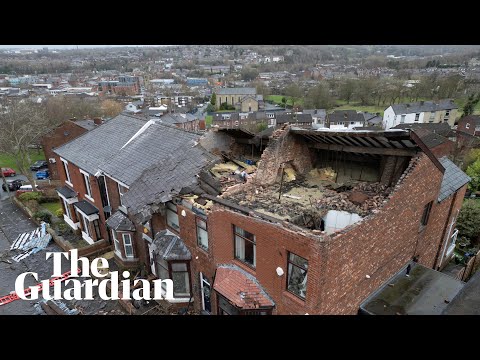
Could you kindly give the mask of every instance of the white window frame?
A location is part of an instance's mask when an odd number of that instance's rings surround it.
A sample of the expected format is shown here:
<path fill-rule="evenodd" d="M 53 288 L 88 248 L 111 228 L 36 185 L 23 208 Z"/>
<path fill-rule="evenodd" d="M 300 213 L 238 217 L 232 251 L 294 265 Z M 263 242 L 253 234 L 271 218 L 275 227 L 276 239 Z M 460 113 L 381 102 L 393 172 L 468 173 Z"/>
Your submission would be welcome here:
<path fill-rule="evenodd" d="M 126 258 L 134 258 L 134 253 L 133 246 L 132 237 L 130 233 L 122 233 L 122 238 L 124 247 L 125 255 Z M 127 252 L 127 247 L 130 247 L 131 249 L 131 254 L 130 256 Z M 127 244 L 126 240 L 127 236 L 129 240 L 129 244 Z"/>
<path fill-rule="evenodd" d="M 65 199 L 62 199 L 62 201 L 64 205 L 65 209 L 65 214 L 63 215 L 65 215 L 71 220 L 73 220 L 71 215 L 71 211 L 69 207 L 69 205 Z"/>
<path fill-rule="evenodd" d="M 195 220 L 196 224 L 197 244 L 202 250 L 207 251 L 208 251 L 209 247 L 208 227 L 207 220 L 203 218 L 197 216 Z M 200 242 L 199 229 L 203 230 L 206 234 L 206 237 L 207 243 L 205 248 Z M 199 221 L 204 223 L 205 224 L 205 228 L 204 228 L 198 224 Z"/>
<path fill-rule="evenodd" d="M 112 236 L 114 240 L 114 245 L 115 253 L 120 257 L 122 257 L 120 249 L 121 249 L 120 241 L 118 239 L 116 235 L 115 229 L 114 231 L 112 228 Z"/>
<path fill-rule="evenodd" d="M 419 121 L 420 113 L 415 113 L 415 117 L 414 121 L 417 122 Z"/>
<path fill-rule="evenodd" d="M 454 251 L 456 242 L 458 237 L 458 233 L 459 231 L 460 230 L 456 229 L 455 230 L 449 239 L 450 241 L 450 243 L 447 250 L 446 256 L 449 257 L 452 253 Z"/>
<path fill-rule="evenodd" d="M 84 196 L 93 202 L 94 202 L 94 200 L 92 196 L 91 189 L 90 178 L 90 174 L 80 169 L 81 174 L 82 174 L 86 192 Z"/>
<path fill-rule="evenodd" d="M 121 190 L 122 185 L 119 185 L 121 184 L 117 182 L 117 186 L 119 195 L 120 206 L 124 206 L 122 200 L 122 198 L 124 194 Z"/>
<path fill-rule="evenodd" d="M 201 294 L 202 306 L 202 310 L 207 311 L 205 308 L 204 293 L 204 284 L 207 284 L 210 288 L 210 294 L 212 290 L 211 285 L 206 279 L 206 278 L 202 272 L 200 272 L 200 278 Z M 211 303 L 210 301 L 210 305 L 211 307 Z"/>
<path fill-rule="evenodd" d="M 435 112 L 430 112 L 430 115 L 429 120 L 433 121 L 435 117 Z"/>
<path fill-rule="evenodd" d="M 178 209 L 177 205 L 170 201 L 165 204 L 166 208 L 166 218 L 167 226 L 174 230 L 174 231 L 179 232 L 180 230 L 180 225 L 178 213 Z M 170 225 L 168 219 L 168 212 L 170 212 L 176 215 L 177 219 L 177 227 L 179 228 L 176 228 Z M 170 209 L 168 206 L 168 204 L 170 204 L 174 206 L 176 210 Z"/>
<path fill-rule="evenodd" d="M 65 183 L 73 187 L 73 185 L 71 181 L 71 178 L 69 172 L 68 165 L 68 161 L 62 158 L 60 158 L 63 164 L 65 174 L 67 179 L 66 179 Z"/>
<path fill-rule="evenodd" d="M 405 123 L 406 117 L 405 113 L 404 115 L 403 113 L 400 117 L 400 124 L 401 124 Z"/>

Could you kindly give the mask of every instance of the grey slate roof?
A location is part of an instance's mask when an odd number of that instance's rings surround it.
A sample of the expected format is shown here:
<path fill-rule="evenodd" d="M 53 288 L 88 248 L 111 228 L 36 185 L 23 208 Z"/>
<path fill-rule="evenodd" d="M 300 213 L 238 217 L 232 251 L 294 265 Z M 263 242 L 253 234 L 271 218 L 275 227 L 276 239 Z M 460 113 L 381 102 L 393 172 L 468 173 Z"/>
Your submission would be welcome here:
<path fill-rule="evenodd" d="M 222 88 L 217 90 L 216 93 L 219 95 L 256 95 L 256 89 L 254 88 L 250 88 L 244 87 L 246 88 Z"/>
<path fill-rule="evenodd" d="M 98 171 L 100 164 L 106 161 L 122 147 L 147 121 L 128 115 L 122 114 L 107 122 L 63 145 L 54 150 L 58 155 L 93 175 Z"/>
<path fill-rule="evenodd" d="M 116 211 L 114 214 L 107 219 L 106 224 L 108 227 L 117 231 L 135 231 L 135 227 L 132 221 L 124 214 L 120 211 Z"/>
<path fill-rule="evenodd" d="M 74 121 L 74 123 L 83 128 L 89 131 L 94 129 L 96 126 L 93 120 L 78 120 Z"/>
<path fill-rule="evenodd" d="M 453 103 L 449 98 L 445 100 L 440 100 L 436 102 L 432 101 L 417 102 L 413 103 L 395 104 L 391 106 L 395 114 L 403 114 L 425 112 L 430 112 L 442 110 L 452 109 L 456 109 L 459 107 Z"/>
<path fill-rule="evenodd" d="M 450 140 L 443 136 L 439 134 L 435 133 L 433 133 L 427 129 L 423 128 L 419 128 L 421 129 L 415 130 L 415 132 L 421 139 L 427 147 L 431 149 L 442 144 L 446 142 L 449 142 Z"/>
<path fill-rule="evenodd" d="M 290 122 L 288 123 L 294 124 L 295 122 L 304 123 L 312 123 L 312 118 L 311 114 L 296 114 L 296 120 L 294 120 L 294 114 L 278 114 L 276 117 L 276 123 L 279 124 L 285 123 Z"/>
<path fill-rule="evenodd" d="M 94 206 L 87 201 L 86 200 L 82 200 L 73 204 L 76 207 L 85 214 L 88 215 L 95 214 L 99 212 L 99 210 Z"/>
<path fill-rule="evenodd" d="M 154 253 L 161 257 L 166 261 L 173 260 L 191 260 L 191 254 L 190 252 L 181 238 L 167 230 L 164 230 L 157 233 L 153 241 L 154 246 Z"/>
<path fill-rule="evenodd" d="M 337 110 L 332 113 L 327 115 L 327 119 L 330 124 L 337 124 L 340 122 L 359 122 L 363 123 L 365 122 L 365 118 L 363 113 L 359 113 L 358 114 L 356 110 Z"/>
<path fill-rule="evenodd" d="M 313 119 L 313 117 L 319 118 L 323 121 L 325 120 L 327 113 L 326 114 L 326 109 L 304 109 L 303 112 L 305 114 L 311 114 Z"/>
<path fill-rule="evenodd" d="M 172 126 L 168 126 L 164 124 L 155 122 L 149 126 L 146 130 L 122 149 L 117 150 L 115 154 L 102 164 L 99 167 L 107 174 L 129 186 L 133 184 L 137 178 L 141 175 L 144 170 L 153 166 L 159 166 L 164 169 L 170 157 L 177 159 L 183 158 L 184 154 L 191 154 L 194 144 L 200 137 L 200 135 L 190 133 Z M 175 170 L 175 166 L 170 170 Z"/>
<path fill-rule="evenodd" d="M 445 173 L 444 173 L 438 200 L 439 203 L 454 193 L 463 186 L 469 182 L 472 179 L 468 176 L 459 168 L 451 161 L 447 157 L 443 157 L 439 159 L 439 160 L 442 165 L 445 169 Z"/>
<path fill-rule="evenodd" d="M 66 198 L 69 199 L 69 198 L 73 198 L 77 196 L 77 193 L 68 187 L 67 186 L 63 186 L 63 187 L 56 188 L 57 193 L 58 192 Z"/>
<path fill-rule="evenodd" d="M 220 159 L 207 152 L 204 148 L 199 145 L 193 146 L 193 141 L 186 142 L 182 140 L 182 136 L 168 135 L 170 133 L 158 133 L 157 136 L 160 141 L 157 141 L 159 151 L 163 149 L 163 153 L 159 153 L 156 158 L 156 162 L 142 172 L 138 173 L 138 178 L 123 197 L 122 201 L 129 211 L 142 220 L 148 219 L 152 212 L 152 205 L 156 205 L 167 202 L 180 193 L 183 189 L 187 189 L 191 192 L 198 187 L 198 180 L 197 176 L 202 169 L 216 162 Z M 177 129 L 177 133 L 187 133 Z M 199 135 L 189 134 L 193 136 L 197 139 Z"/>
<path fill-rule="evenodd" d="M 447 123 L 416 123 L 418 124 L 412 123 L 414 124 L 400 124 L 392 128 L 395 129 L 401 129 L 406 130 L 411 129 L 409 130 L 426 129 L 430 131 L 430 132 L 439 134 L 443 136 L 447 136 L 451 133 L 451 128 L 449 124 Z"/>

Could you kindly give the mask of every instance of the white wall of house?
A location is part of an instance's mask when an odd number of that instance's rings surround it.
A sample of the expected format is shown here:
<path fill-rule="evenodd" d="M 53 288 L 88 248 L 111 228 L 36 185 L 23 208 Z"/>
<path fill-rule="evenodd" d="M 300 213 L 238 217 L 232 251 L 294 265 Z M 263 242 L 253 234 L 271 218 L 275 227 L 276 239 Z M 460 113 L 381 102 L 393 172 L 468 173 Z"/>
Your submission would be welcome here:
<path fill-rule="evenodd" d="M 420 112 L 418 118 L 416 113 L 395 114 L 391 106 L 385 110 L 383 118 L 383 129 L 389 129 L 396 126 L 400 124 L 406 124 L 421 123 L 428 122 L 428 117 L 430 116 L 430 112 L 425 115 L 425 112 Z"/>
<path fill-rule="evenodd" d="M 343 124 L 330 124 L 330 129 L 340 129 L 338 130 L 352 129 L 355 127 L 363 127 L 363 122 L 353 122 L 353 124 L 350 122 L 348 122 L 348 126 L 346 126 Z"/>

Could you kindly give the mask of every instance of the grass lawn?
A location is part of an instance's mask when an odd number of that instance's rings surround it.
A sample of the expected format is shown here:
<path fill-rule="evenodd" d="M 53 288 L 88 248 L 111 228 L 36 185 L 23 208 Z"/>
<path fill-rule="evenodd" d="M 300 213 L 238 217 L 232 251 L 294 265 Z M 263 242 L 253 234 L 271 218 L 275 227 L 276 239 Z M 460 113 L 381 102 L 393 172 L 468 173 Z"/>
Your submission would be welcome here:
<path fill-rule="evenodd" d="M 382 105 L 380 106 L 366 106 L 358 105 L 354 103 L 352 103 L 348 105 L 342 105 L 338 107 L 333 108 L 332 110 L 354 110 L 366 112 L 375 113 L 379 112 L 381 117 L 382 115 L 383 117 L 383 113 L 386 108 L 386 107 Z"/>
<path fill-rule="evenodd" d="M 56 212 L 57 210 L 62 208 L 60 202 L 50 202 L 48 203 L 42 203 L 41 206 L 42 207 L 48 210 L 54 215 L 56 215 Z"/>
<path fill-rule="evenodd" d="M 212 115 L 206 115 L 205 118 L 206 127 L 210 127 L 212 125 L 213 117 Z"/>
<path fill-rule="evenodd" d="M 7 154 L 1 153 L 0 154 L 0 167 L 8 167 L 13 169 L 16 171 L 18 171 L 15 159 L 13 156 Z M 32 163 L 38 160 L 45 160 L 45 156 L 42 150 L 40 149 L 39 151 L 33 148 L 30 152 L 30 156 Z"/>
<path fill-rule="evenodd" d="M 266 100 L 271 101 L 277 104 L 282 105 L 283 105 L 282 101 L 281 101 L 283 97 L 286 97 L 287 99 L 287 105 L 292 105 L 292 102 L 290 98 L 282 95 L 270 95 L 266 97 Z M 298 105 L 303 105 L 303 99 L 299 99 L 296 103 Z"/>

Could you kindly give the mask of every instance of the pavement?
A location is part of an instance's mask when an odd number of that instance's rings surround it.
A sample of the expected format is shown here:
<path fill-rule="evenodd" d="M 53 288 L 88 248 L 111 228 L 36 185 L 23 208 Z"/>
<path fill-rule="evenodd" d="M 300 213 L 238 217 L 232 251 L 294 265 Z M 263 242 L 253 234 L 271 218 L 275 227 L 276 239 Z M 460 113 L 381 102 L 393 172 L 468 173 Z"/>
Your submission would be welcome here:
<path fill-rule="evenodd" d="M 7 254 L 6 258 L 11 260 L 11 265 L 0 260 L 0 297 L 4 296 L 15 290 L 15 281 L 17 276 L 25 272 L 33 272 L 38 273 L 38 281 L 29 275 L 25 280 L 25 288 L 37 284 L 42 280 L 50 278 L 53 272 L 53 262 L 52 257 L 46 260 L 45 252 L 59 252 L 63 251 L 55 242 L 51 241 L 47 248 L 29 256 L 18 263 L 10 259 L 16 253 L 11 253 L 9 250 L 12 243 L 17 237 L 21 233 L 34 230 L 38 226 L 27 216 L 12 202 L 8 199 L 3 198 L 0 202 L 0 254 Z M 78 308 L 84 314 L 96 314 L 100 311 L 114 313 L 120 313 L 120 307 L 117 301 L 106 301 L 99 298 L 95 287 L 93 292 L 94 300 L 87 301 L 87 300 L 72 301 L 62 300 L 71 310 L 74 307 Z M 19 299 L 8 304 L 0 306 L 0 315 L 32 315 L 37 313 L 33 305 L 39 300 L 23 300 Z M 65 258 L 62 262 L 62 274 L 70 269 L 70 264 Z M 62 292 L 66 287 L 62 286 Z"/>

